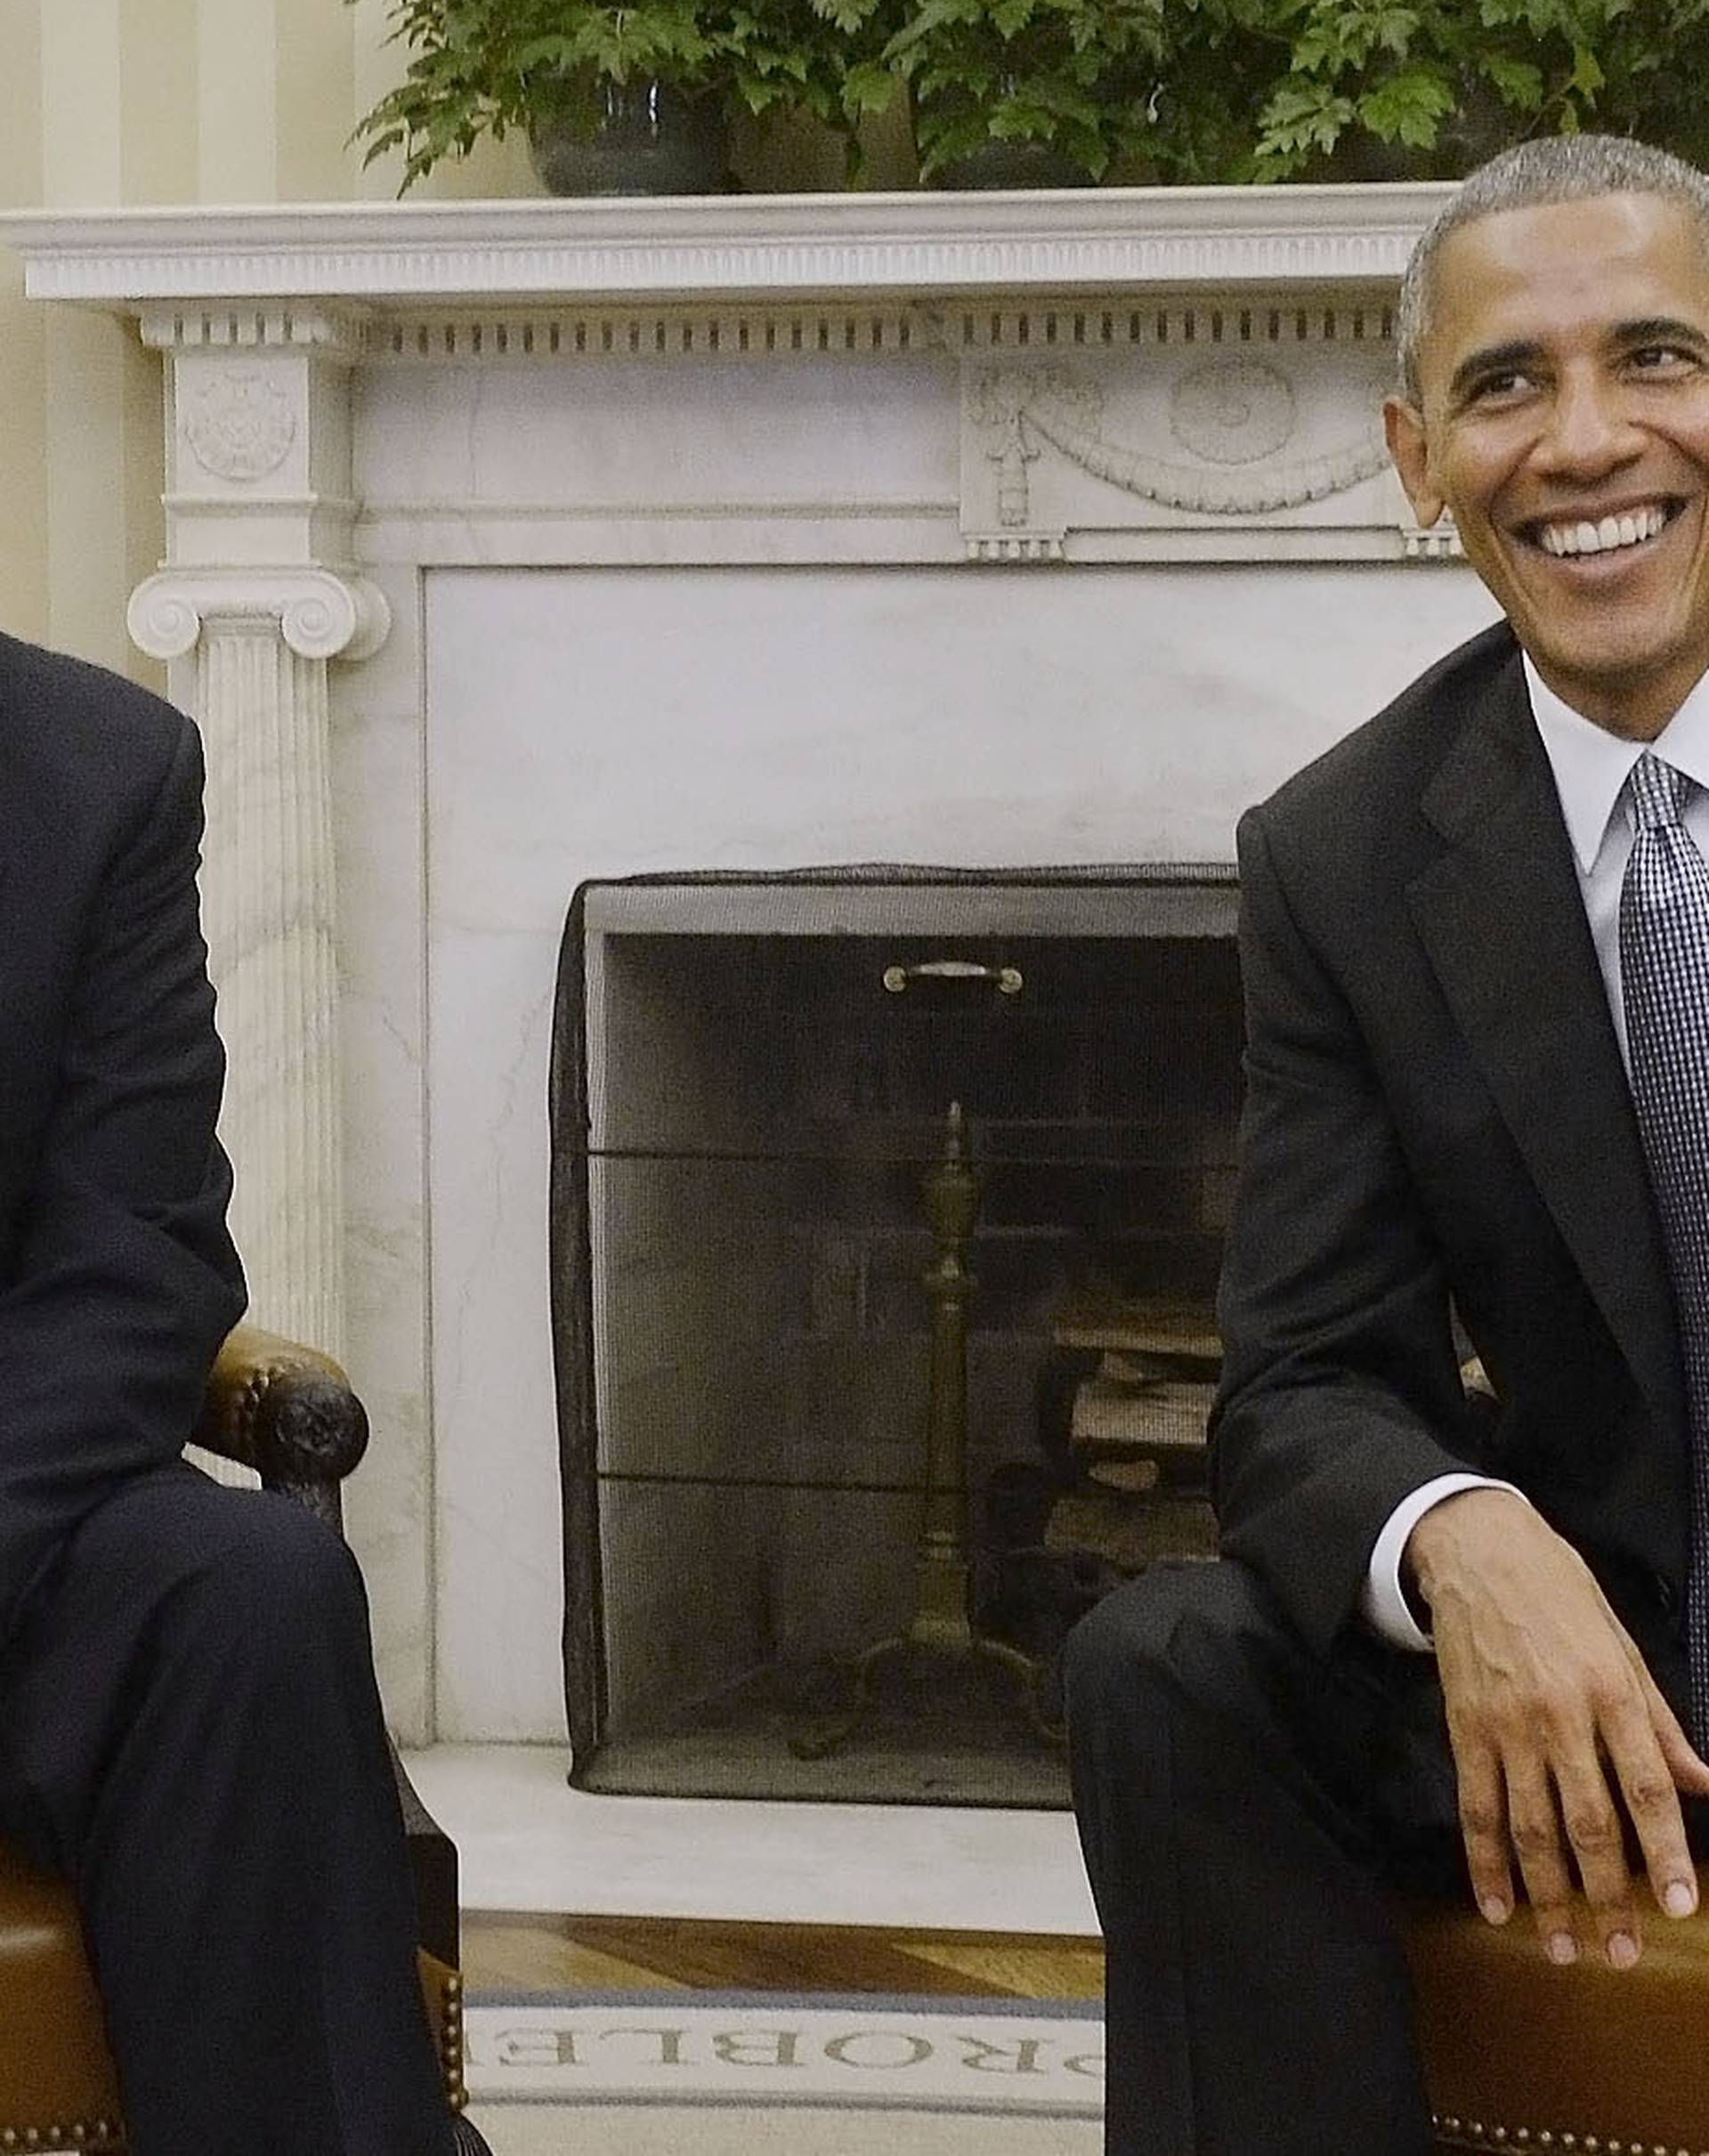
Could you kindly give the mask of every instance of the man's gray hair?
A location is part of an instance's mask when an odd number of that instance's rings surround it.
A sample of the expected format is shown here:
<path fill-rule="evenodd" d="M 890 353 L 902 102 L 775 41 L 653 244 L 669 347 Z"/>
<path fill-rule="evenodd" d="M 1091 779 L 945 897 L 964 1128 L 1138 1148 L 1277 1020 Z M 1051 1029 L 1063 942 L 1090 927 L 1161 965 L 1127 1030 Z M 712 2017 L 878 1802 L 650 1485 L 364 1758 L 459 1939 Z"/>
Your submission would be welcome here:
<path fill-rule="evenodd" d="M 1694 217 L 1705 255 L 1709 257 L 1709 177 L 1669 153 L 1624 137 L 1570 134 L 1527 141 L 1502 152 L 1472 172 L 1418 239 L 1403 278 L 1397 312 L 1397 337 L 1401 393 L 1414 408 L 1420 403 L 1419 351 L 1429 327 L 1438 254 L 1448 236 L 1463 226 L 1503 211 L 1629 193 L 1650 194 L 1678 202 Z"/>

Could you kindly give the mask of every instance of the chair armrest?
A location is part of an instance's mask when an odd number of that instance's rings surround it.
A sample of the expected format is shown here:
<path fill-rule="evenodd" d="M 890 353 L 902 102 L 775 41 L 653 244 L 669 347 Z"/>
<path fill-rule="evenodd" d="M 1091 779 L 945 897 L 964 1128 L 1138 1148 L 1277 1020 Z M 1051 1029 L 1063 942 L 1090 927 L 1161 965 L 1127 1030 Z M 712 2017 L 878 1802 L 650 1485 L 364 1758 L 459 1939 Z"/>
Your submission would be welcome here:
<path fill-rule="evenodd" d="M 315 1511 L 336 1510 L 336 1486 L 363 1457 L 369 1434 L 366 1414 L 343 1370 L 327 1356 L 253 1325 L 242 1323 L 227 1336 L 211 1372 L 202 1414 L 190 1442 L 260 1473 L 263 1486 L 306 1497 Z"/>

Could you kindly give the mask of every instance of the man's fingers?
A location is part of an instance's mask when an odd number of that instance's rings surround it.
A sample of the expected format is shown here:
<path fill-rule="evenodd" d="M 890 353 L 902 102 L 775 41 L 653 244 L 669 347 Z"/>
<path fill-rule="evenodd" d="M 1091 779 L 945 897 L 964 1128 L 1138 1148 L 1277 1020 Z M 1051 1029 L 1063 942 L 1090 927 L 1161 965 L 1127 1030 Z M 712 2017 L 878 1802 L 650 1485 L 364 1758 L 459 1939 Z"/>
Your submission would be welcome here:
<path fill-rule="evenodd" d="M 1609 1764 L 1617 1780 L 1624 1805 L 1635 1834 L 1656 1905 L 1670 1915 L 1688 1914 L 1696 1902 L 1695 1869 L 1690 1857 L 1679 1797 L 1659 1737 L 1646 1720 L 1639 1728 L 1623 1731 L 1608 1742 Z M 1622 1871 L 1626 1870 L 1624 1851 L 1619 1852 Z"/>
<path fill-rule="evenodd" d="M 1616 1968 L 1630 1967 L 1640 1957 L 1641 1938 L 1620 1812 L 1588 1729 L 1581 1740 L 1570 1746 L 1556 1774 L 1560 1816 L 1584 1895 L 1592 1932 L 1607 1961 Z M 1664 1773 L 1659 1748 L 1639 1706 L 1639 1729 L 1631 1734 L 1641 1747 L 1640 1761 L 1631 1767 L 1632 1787 L 1640 1787 L 1658 1862 L 1665 1863 L 1672 1832 L 1683 1838 L 1676 1796 Z M 1618 1771 L 1618 1754 L 1610 1746 L 1610 1763 Z"/>
<path fill-rule="evenodd" d="M 1709 1795 L 1709 1766 L 1692 1746 L 1678 1719 L 1633 1646 L 1627 1647 L 1648 1707 L 1648 1716 L 1675 1788 L 1688 1794 Z"/>
<path fill-rule="evenodd" d="M 1541 1941 L 1551 1959 L 1561 1964 L 1576 1959 L 1577 1947 L 1571 1916 L 1574 1881 L 1567 1857 L 1553 1786 L 1540 1760 L 1532 1755 L 1505 1761 L 1507 1813 L 1510 1836 Z"/>
<path fill-rule="evenodd" d="M 1641 1742 L 1620 1746 L 1612 1754 L 1620 1780 L 1623 1797 L 1636 1830 L 1656 1902 L 1667 1914 L 1677 1917 L 1691 1914 L 1697 1905 L 1697 1885 L 1679 1802 L 1679 1792 L 1709 1795 L 1709 1769 L 1691 1747 L 1673 1713 L 1640 1660 L 1637 1666 L 1655 1759 L 1648 1762 Z"/>
<path fill-rule="evenodd" d="M 1663 1747 L 1671 1777 L 1677 1790 L 1694 1795 L 1709 1795 L 1709 1766 L 1681 1731 L 1672 1743 L 1663 1739 Z"/>
<path fill-rule="evenodd" d="M 1504 1923 L 1511 1914 L 1513 1904 L 1511 1845 L 1508 1836 L 1503 1780 L 1494 1755 L 1486 1749 L 1463 1756 L 1456 1747 L 1456 1771 L 1462 1832 L 1474 1900 L 1482 1915 L 1492 1924 Z"/>

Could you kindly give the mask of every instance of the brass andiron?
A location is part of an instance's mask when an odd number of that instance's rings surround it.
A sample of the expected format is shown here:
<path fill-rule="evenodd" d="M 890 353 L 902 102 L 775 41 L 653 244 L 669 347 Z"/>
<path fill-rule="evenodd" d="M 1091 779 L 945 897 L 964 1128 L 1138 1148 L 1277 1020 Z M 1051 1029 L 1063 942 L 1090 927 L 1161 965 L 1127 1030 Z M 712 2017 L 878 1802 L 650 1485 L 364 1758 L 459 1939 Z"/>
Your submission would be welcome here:
<path fill-rule="evenodd" d="M 839 1748 L 857 1729 L 874 1702 L 877 1674 L 886 1664 L 929 1657 L 949 1663 L 992 1662 L 1016 1680 L 1029 1722 L 1042 1739 L 1062 1743 L 1064 1730 L 1046 1717 L 1040 1698 L 1045 1667 L 1037 1658 L 975 1629 L 970 1614 L 971 1569 L 968 1559 L 968 1309 L 975 1281 L 967 1261 L 980 1202 L 982 1179 L 970 1160 L 965 1113 L 958 1101 L 948 1110 L 943 1154 L 924 1181 L 926 1206 L 936 1251 L 922 1279 L 931 1307 L 926 1494 L 918 1557 L 914 1612 L 905 1630 L 866 1648 L 853 1664 L 846 1705 L 790 1739 L 790 1750 L 800 1759 L 822 1759 Z"/>

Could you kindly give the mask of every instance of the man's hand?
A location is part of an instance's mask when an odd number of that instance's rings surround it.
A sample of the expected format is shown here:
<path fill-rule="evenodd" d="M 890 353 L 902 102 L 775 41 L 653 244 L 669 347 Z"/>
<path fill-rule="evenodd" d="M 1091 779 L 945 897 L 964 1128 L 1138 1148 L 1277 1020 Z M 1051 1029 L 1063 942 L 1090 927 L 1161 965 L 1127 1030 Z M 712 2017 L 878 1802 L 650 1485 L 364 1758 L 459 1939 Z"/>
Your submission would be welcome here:
<path fill-rule="evenodd" d="M 1460 1817 L 1474 1893 L 1485 1917 L 1499 1925 L 1512 1913 L 1515 1858 L 1547 1953 L 1559 1963 L 1577 1956 L 1571 1905 L 1577 1873 L 1600 1950 L 1616 1968 L 1636 1962 L 1642 1940 L 1621 1828 L 1623 1812 L 1634 1828 L 1656 1901 L 1671 1917 L 1690 1914 L 1698 1896 L 1678 1793 L 1709 1795 L 1709 1768 L 1695 1752 L 1582 1559 L 1522 1498 L 1483 1487 L 1448 1497 L 1419 1520 L 1405 1548 L 1403 1572 L 1430 1609 L 1458 1784 Z"/>

